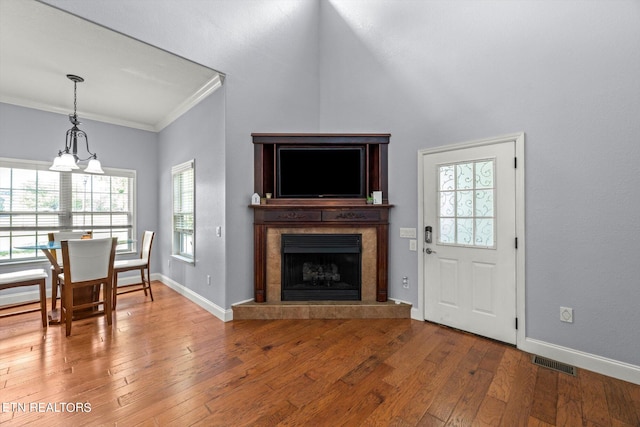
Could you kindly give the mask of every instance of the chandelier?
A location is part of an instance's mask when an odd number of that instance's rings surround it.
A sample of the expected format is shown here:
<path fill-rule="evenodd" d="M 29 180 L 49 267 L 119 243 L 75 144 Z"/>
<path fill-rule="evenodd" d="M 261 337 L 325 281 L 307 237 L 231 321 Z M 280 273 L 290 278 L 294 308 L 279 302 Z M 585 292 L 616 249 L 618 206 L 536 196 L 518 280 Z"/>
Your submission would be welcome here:
<path fill-rule="evenodd" d="M 73 115 L 69 115 L 69 119 L 73 126 L 66 133 L 65 148 L 59 151 L 57 156 L 54 160 L 50 170 L 67 172 L 74 170 L 79 169 L 78 162 L 89 160 L 87 167 L 83 170 L 88 173 L 101 174 L 105 173 L 102 169 L 96 153 L 92 153 L 89 148 L 88 137 L 86 133 L 77 127 L 82 123 L 78 120 L 77 113 L 77 83 L 83 82 L 84 78 L 74 75 L 68 74 L 67 78 L 74 82 L 74 110 Z M 78 139 L 84 139 L 87 152 L 90 156 L 83 159 L 78 156 Z"/>

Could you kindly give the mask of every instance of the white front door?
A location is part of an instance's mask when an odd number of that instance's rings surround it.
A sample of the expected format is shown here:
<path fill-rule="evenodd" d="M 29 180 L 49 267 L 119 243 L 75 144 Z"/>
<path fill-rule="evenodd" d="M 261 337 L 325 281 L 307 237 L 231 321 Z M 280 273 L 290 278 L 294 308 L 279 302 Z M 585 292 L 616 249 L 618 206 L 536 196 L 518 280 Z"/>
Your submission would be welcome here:
<path fill-rule="evenodd" d="M 431 244 L 425 239 L 423 251 L 425 319 L 512 344 L 516 344 L 516 207 L 515 142 L 510 140 L 423 154 L 423 225 L 431 229 Z"/>

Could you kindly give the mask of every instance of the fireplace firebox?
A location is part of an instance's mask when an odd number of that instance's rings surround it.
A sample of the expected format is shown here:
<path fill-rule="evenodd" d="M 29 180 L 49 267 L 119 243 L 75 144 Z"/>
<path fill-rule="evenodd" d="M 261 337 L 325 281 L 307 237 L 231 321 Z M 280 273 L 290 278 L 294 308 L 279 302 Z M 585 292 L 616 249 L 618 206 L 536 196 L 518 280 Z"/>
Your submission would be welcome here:
<path fill-rule="evenodd" d="M 281 238 L 282 264 L 282 275 L 281 300 L 286 301 L 337 300 L 361 300 L 361 258 L 362 234 L 283 234 Z"/>

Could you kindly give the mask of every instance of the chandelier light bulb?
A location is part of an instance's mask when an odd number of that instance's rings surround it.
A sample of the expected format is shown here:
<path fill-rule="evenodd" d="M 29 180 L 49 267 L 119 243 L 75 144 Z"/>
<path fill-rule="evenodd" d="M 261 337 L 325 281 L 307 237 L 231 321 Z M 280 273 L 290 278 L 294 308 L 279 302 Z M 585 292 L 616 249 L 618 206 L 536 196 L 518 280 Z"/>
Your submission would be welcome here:
<path fill-rule="evenodd" d="M 102 170 L 100 161 L 94 158 L 90 160 L 85 170 L 85 172 L 89 173 L 102 174 L 105 172 Z"/>

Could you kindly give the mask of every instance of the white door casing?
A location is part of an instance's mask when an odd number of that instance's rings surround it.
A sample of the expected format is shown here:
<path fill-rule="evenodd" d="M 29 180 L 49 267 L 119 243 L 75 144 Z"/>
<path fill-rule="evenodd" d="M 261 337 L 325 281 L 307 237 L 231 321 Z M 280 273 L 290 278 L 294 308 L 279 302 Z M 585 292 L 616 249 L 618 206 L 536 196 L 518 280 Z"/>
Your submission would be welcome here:
<path fill-rule="evenodd" d="M 524 251 L 520 252 L 524 244 L 524 197 L 521 193 L 524 188 L 522 170 L 517 170 L 515 157 L 523 157 L 524 134 L 502 137 L 420 151 L 418 158 L 419 180 L 419 227 L 424 233 L 426 225 L 432 227 L 432 243 L 420 242 L 419 270 L 420 296 L 425 319 L 512 344 L 517 344 L 516 318 L 524 314 L 524 299 L 517 298 L 519 292 L 524 293 Z M 519 158 L 520 168 L 525 159 Z"/>

